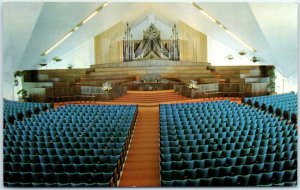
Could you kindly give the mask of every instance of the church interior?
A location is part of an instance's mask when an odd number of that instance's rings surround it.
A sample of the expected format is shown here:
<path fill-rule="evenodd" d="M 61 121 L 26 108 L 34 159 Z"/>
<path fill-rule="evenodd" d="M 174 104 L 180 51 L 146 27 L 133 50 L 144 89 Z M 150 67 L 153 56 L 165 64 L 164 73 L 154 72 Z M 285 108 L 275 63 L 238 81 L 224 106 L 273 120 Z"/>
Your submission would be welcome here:
<path fill-rule="evenodd" d="M 297 165 L 298 65 L 299 61 L 298 4 L 289 2 L 102 2 L 4 2 L 3 6 L 2 35 L 3 39 L 2 80 L 2 129 L 3 178 L 2 187 L 91 187 L 228 187 L 233 186 L 260 187 L 297 186 Z"/>

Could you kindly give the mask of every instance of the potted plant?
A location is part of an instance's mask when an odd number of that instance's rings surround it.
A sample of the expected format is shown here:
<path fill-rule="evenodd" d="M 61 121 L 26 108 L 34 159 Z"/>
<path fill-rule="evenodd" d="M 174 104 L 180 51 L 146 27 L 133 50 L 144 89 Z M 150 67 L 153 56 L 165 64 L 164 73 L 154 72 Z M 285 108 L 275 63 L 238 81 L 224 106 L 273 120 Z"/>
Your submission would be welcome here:
<path fill-rule="evenodd" d="M 247 53 L 243 50 L 241 51 L 239 51 L 238 54 L 241 55 L 245 55 Z"/>
<path fill-rule="evenodd" d="M 255 62 L 253 63 L 260 61 L 260 59 L 254 56 L 253 55 L 252 59 L 249 60 L 253 62 Z"/>
<path fill-rule="evenodd" d="M 48 64 L 44 63 L 40 63 L 39 65 L 42 67 L 46 66 Z"/>
<path fill-rule="evenodd" d="M 59 62 L 63 60 L 57 56 L 56 56 L 52 58 L 55 62 Z"/>
<path fill-rule="evenodd" d="M 26 101 L 27 95 L 27 91 L 24 89 L 22 89 L 18 91 L 17 94 L 18 96 L 19 94 L 19 101 Z"/>
<path fill-rule="evenodd" d="M 235 58 L 230 54 L 225 57 L 229 60 L 231 60 Z"/>
<path fill-rule="evenodd" d="M 74 68 L 73 67 L 73 65 L 69 64 L 67 68 L 70 69 Z"/>
<path fill-rule="evenodd" d="M 39 65 L 42 67 L 46 66 L 47 64 L 45 59 L 42 59 L 42 61 Z"/>
<path fill-rule="evenodd" d="M 14 74 L 15 79 L 17 77 L 22 77 L 24 75 L 24 71 L 16 71 Z"/>
<path fill-rule="evenodd" d="M 270 92 L 270 94 L 274 94 L 275 92 L 275 88 L 276 86 L 275 81 L 277 77 L 275 73 L 275 69 L 276 68 L 272 67 L 268 69 L 267 73 L 269 77 L 269 84 L 266 86 L 269 88 Z"/>
<path fill-rule="evenodd" d="M 23 75 L 24 77 L 24 71 L 16 71 L 14 74 L 14 79 L 15 77 L 14 81 L 14 85 L 17 86 L 18 86 L 19 82 L 19 80 Z"/>

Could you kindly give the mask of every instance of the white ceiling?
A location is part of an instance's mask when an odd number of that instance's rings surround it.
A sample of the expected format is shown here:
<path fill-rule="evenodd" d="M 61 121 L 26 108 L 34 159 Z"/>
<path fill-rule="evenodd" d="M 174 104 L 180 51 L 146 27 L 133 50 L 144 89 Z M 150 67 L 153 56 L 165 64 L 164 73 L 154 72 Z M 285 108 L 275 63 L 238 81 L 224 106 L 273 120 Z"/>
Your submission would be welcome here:
<path fill-rule="evenodd" d="M 94 18 L 84 25 L 48 55 L 42 58 L 41 54 L 96 9 L 103 3 L 95 2 L 90 3 L 70 2 L 66 3 L 50 2 L 46 3 L 4 3 L 3 28 L 4 70 L 31 69 L 37 68 L 39 63 L 44 59 L 48 60 L 55 56 L 59 56 L 88 39 L 106 30 L 115 24 L 121 21 L 134 25 L 138 23 L 148 15 L 153 14 L 166 23 L 172 25 L 176 23 L 180 20 L 188 24 L 198 30 L 223 43 L 232 49 L 237 50 L 248 50 L 229 35 L 216 24 L 208 19 L 196 8 L 190 3 L 180 3 L 170 2 L 166 3 L 148 2 L 125 2 L 111 3 L 97 14 Z M 263 59 L 262 64 L 274 64 L 286 76 L 293 72 L 298 65 L 298 26 L 297 3 L 196 3 L 201 7 L 212 15 L 229 29 L 257 51 L 254 55 Z"/>

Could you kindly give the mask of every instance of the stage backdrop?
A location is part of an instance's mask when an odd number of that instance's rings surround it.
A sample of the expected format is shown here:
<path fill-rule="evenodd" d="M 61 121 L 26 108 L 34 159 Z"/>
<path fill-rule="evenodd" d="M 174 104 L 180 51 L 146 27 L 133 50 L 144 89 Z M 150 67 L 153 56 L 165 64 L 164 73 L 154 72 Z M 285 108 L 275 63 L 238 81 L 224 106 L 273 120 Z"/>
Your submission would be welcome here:
<path fill-rule="evenodd" d="M 116 63 L 123 62 L 123 55 L 122 53 L 124 32 L 125 30 L 126 24 L 122 22 L 119 22 L 104 32 L 98 35 L 94 38 L 95 56 L 95 64 Z M 199 62 L 207 62 L 207 36 L 204 34 L 196 30 L 182 21 L 178 21 L 176 25 L 178 29 L 179 45 L 180 57 L 180 61 Z"/>

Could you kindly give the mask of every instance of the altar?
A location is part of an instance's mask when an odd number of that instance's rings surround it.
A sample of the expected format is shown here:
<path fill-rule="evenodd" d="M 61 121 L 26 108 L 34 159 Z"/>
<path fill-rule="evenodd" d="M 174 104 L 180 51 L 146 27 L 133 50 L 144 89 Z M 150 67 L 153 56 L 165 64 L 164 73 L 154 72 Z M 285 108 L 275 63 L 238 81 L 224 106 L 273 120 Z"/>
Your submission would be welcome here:
<path fill-rule="evenodd" d="M 168 90 L 173 89 L 174 84 L 178 83 L 177 82 L 164 79 L 161 78 L 160 75 L 154 74 L 148 74 L 146 75 L 141 75 L 136 77 L 136 81 L 128 82 L 125 84 L 123 84 L 127 86 L 127 90 L 149 91 L 160 90 Z"/>

